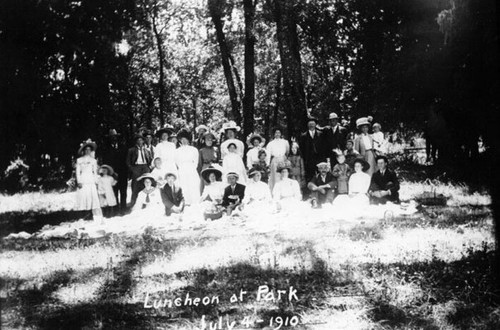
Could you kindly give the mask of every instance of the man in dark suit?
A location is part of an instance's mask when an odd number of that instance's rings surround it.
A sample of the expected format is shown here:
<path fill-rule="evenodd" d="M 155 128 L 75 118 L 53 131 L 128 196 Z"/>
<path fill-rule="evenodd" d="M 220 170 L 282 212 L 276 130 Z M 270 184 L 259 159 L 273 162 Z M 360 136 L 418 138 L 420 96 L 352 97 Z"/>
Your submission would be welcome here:
<path fill-rule="evenodd" d="M 152 161 L 152 156 L 150 152 L 144 146 L 144 139 L 142 135 L 135 135 L 135 146 L 130 148 L 127 153 L 126 162 L 127 167 L 129 171 L 132 182 L 132 190 L 131 205 L 132 207 L 135 203 L 139 192 L 144 188 L 141 183 L 137 181 L 137 178 L 146 173 L 150 173 L 150 165 Z"/>
<path fill-rule="evenodd" d="M 346 146 L 347 134 L 347 130 L 339 124 L 339 116 L 333 112 L 329 114 L 330 126 L 324 129 L 325 138 L 328 151 L 328 157 L 330 158 L 330 162 L 331 168 L 337 163 L 336 158 L 336 153 L 333 152 L 334 149 L 339 149 L 343 151 Z"/>
<path fill-rule="evenodd" d="M 316 172 L 316 165 L 321 162 L 325 161 L 327 156 L 326 157 L 325 139 L 322 131 L 318 130 L 316 127 L 317 123 L 317 119 L 311 116 L 308 120 L 308 130 L 300 135 L 299 144 L 304 160 L 305 174 L 306 183 L 312 179 Z"/>
<path fill-rule="evenodd" d="M 384 156 L 378 156 L 376 159 L 378 170 L 377 172 L 373 173 L 369 190 L 370 200 L 372 204 L 384 204 L 389 201 L 395 203 L 399 203 L 399 191 L 400 185 L 396 174 L 392 171 L 387 168 L 388 162 L 387 158 Z"/>
<path fill-rule="evenodd" d="M 238 174 L 230 171 L 227 175 L 229 186 L 225 188 L 223 197 L 222 206 L 226 208 L 227 215 L 231 215 L 232 211 L 242 203 L 245 193 L 245 186 L 237 182 L 238 178 Z"/>
<path fill-rule="evenodd" d="M 114 129 L 110 129 L 107 136 L 107 140 L 103 148 L 103 152 L 101 156 L 102 163 L 111 166 L 115 172 L 117 183 L 113 188 L 118 204 L 120 212 L 124 212 L 126 208 L 127 193 L 128 177 L 126 161 L 127 151 L 126 147 L 120 142 L 120 134 Z"/>
<path fill-rule="evenodd" d="M 321 207 L 322 204 L 327 203 L 332 203 L 334 199 L 334 190 L 336 187 L 336 180 L 330 171 L 329 165 L 325 162 L 322 162 L 317 165 L 319 173 L 313 177 L 311 181 L 308 184 L 308 189 L 311 191 L 312 203 L 313 208 Z"/>
<path fill-rule="evenodd" d="M 183 212 L 185 203 L 181 187 L 175 184 L 176 175 L 172 173 L 166 173 L 166 183 L 161 190 L 161 195 L 163 203 L 165 206 L 165 212 L 168 217 L 173 213 L 179 214 Z"/>

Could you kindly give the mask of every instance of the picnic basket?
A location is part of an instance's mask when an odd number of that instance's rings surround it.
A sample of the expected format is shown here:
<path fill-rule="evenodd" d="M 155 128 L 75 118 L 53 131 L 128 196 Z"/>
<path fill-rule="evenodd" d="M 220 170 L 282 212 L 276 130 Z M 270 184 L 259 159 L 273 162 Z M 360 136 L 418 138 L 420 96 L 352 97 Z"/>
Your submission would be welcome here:
<path fill-rule="evenodd" d="M 431 191 L 426 191 L 421 194 L 415 198 L 416 201 L 422 205 L 429 206 L 446 206 L 448 198 L 442 194 L 438 194 L 436 191 L 436 188 L 429 179 L 425 181 L 431 183 Z"/>

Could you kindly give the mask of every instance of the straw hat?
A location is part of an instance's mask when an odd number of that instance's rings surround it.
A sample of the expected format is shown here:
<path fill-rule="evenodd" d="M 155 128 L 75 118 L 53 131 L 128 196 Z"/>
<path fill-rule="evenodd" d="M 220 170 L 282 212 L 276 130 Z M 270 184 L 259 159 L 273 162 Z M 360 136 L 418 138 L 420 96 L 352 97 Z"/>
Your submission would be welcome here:
<path fill-rule="evenodd" d="M 80 144 L 79 151 L 78 149 L 78 154 L 83 154 L 84 149 L 87 147 L 91 147 L 92 151 L 95 151 L 97 148 L 97 144 L 90 139 L 87 140 Z"/>
<path fill-rule="evenodd" d="M 265 143 L 265 139 L 259 134 L 255 133 L 251 135 L 250 135 L 247 141 L 247 145 L 252 146 L 253 146 L 253 142 L 256 138 L 257 139 L 259 140 L 259 144 L 264 143 Z"/>
<path fill-rule="evenodd" d="M 292 165 L 290 161 L 289 160 L 285 160 L 284 162 L 279 163 L 277 168 L 277 172 L 281 173 L 283 171 L 281 170 L 288 169 L 286 170 L 291 171 Z"/>
<path fill-rule="evenodd" d="M 200 125 L 196 127 L 195 130 L 195 131 L 197 135 L 200 131 L 200 130 L 204 129 L 205 131 L 209 131 L 209 128 L 205 125 Z"/>
<path fill-rule="evenodd" d="M 241 129 L 241 127 L 237 125 L 236 124 L 234 121 L 230 121 L 227 123 L 223 124 L 222 130 L 223 129 L 224 131 L 231 130 L 236 130 L 234 131 L 239 132 Z"/>
<path fill-rule="evenodd" d="M 151 180 L 152 181 L 152 185 L 155 186 L 156 186 L 156 180 L 154 176 L 150 173 L 146 173 L 142 175 L 138 178 L 137 179 L 138 183 L 140 181 L 142 181 L 147 178 Z"/>
<path fill-rule="evenodd" d="M 114 171 L 112 167 L 108 165 L 104 164 L 102 166 L 101 164 L 99 171 L 104 170 L 102 169 L 106 169 L 107 170 L 109 175 L 112 176 L 114 173 Z"/>
<path fill-rule="evenodd" d="M 370 125 L 370 122 L 367 117 L 362 117 L 356 120 L 356 127 L 358 128 L 364 125 Z"/>

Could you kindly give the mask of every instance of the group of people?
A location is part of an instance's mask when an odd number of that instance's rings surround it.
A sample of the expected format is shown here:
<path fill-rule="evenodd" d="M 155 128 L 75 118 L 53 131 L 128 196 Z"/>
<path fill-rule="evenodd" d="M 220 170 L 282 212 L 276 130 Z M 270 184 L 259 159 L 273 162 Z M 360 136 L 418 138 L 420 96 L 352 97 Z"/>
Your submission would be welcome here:
<path fill-rule="evenodd" d="M 261 134 L 251 134 L 244 142 L 237 137 L 241 128 L 231 121 L 223 125 L 219 143 L 217 134 L 204 125 L 196 127 L 194 137 L 188 129 L 182 129 L 176 133 L 171 125 L 154 132 L 146 131 L 134 137 L 134 145 L 126 149 L 120 140 L 120 134 L 114 129 L 109 129 L 108 142 L 96 156 L 97 145 L 91 139 L 81 144 L 76 165 L 76 180 L 78 184 L 78 209 L 83 210 L 93 210 L 94 217 L 111 216 L 127 208 L 127 181 L 131 180 L 131 206 L 133 211 L 145 209 L 163 209 L 166 215 L 183 212 L 185 206 L 198 205 L 208 217 L 225 213 L 230 215 L 236 210 L 240 212 L 270 208 L 276 211 L 299 201 L 309 199 L 313 208 L 320 208 L 324 203 L 346 204 L 398 202 L 399 183 L 396 174 L 387 168 L 388 162 L 385 152 L 385 139 L 379 124 L 371 124 L 372 117 L 359 118 L 356 122 L 357 134 L 349 133 L 346 127 L 340 125 L 338 115 L 332 112 L 329 116 L 330 125 L 320 129 L 317 118 L 309 117 L 306 131 L 297 139 L 292 138 L 290 144 L 279 127 L 272 130 L 272 140 L 268 144 Z"/>

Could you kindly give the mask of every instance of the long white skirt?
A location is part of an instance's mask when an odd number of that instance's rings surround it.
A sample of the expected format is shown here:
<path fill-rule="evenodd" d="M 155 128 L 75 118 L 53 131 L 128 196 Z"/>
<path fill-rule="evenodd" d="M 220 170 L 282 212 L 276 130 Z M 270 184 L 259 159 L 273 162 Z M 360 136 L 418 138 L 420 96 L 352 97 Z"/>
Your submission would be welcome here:
<path fill-rule="evenodd" d="M 181 164 L 178 169 L 179 177 L 179 184 L 182 189 L 186 205 L 198 204 L 200 199 L 200 178 L 197 171 L 195 167 L 187 165 Z"/>
<path fill-rule="evenodd" d="M 91 210 L 100 208 L 100 202 L 97 190 L 97 187 L 95 183 L 84 183 L 81 188 L 78 189 L 77 194 L 77 210 Z"/>

